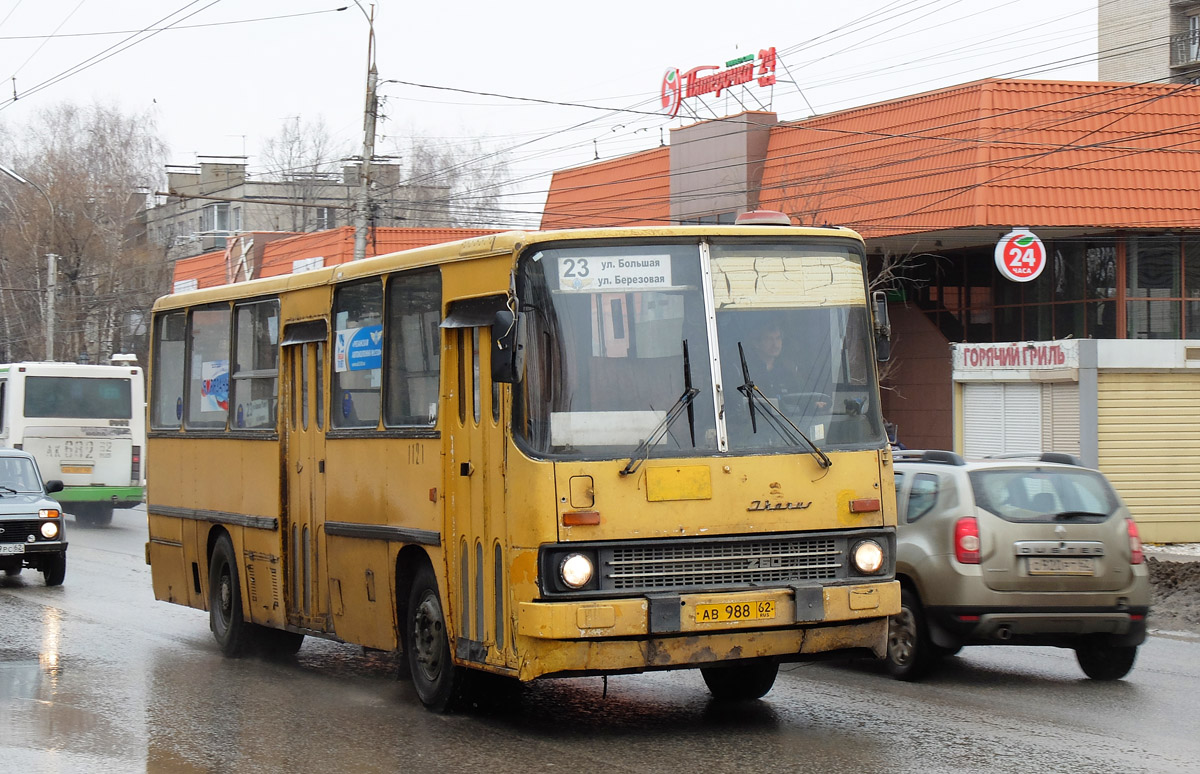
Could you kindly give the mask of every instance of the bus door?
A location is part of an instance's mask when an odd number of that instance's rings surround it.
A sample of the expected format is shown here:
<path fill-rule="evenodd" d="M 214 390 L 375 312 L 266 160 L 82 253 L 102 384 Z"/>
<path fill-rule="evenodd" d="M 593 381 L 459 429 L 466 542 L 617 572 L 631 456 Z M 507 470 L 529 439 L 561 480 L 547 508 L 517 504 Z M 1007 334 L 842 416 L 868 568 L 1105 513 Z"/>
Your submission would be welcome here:
<path fill-rule="evenodd" d="M 504 665 L 513 638 L 506 626 L 505 587 L 509 580 L 503 576 L 508 551 L 504 515 L 504 468 L 499 391 L 492 384 L 490 366 L 490 323 L 493 315 L 487 298 L 453 304 L 442 327 L 447 328 L 450 399 L 445 415 L 445 481 L 450 604 L 456 656 L 464 660 Z"/>
<path fill-rule="evenodd" d="M 286 606 L 288 623 L 303 628 L 323 631 L 329 628 L 321 545 L 324 539 L 325 503 L 325 410 L 323 384 L 327 367 L 327 327 L 324 320 L 293 323 L 286 329 L 283 343 L 285 392 L 282 427 L 285 455 L 286 505 L 281 526 L 286 547 Z"/>

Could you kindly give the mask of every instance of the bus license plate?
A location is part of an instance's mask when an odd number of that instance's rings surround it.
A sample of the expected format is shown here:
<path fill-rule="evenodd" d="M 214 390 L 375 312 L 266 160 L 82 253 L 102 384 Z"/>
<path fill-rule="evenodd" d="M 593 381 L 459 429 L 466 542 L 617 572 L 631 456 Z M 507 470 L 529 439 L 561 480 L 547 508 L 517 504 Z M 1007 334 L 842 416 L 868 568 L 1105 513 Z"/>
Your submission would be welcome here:
<path fill-rule="evenodd" d="M 15 544 L 0 544 L 0 555 L 4 555 L 25 554 L 25 546 L 22 542 Z"/>
<path fill-rule="evenodd" d="M 749 602 L 710 604 L 701 604 L 696 606 L 696 622 L 701 623 L 714 623 L 765 620 L 775 619 L 776 607 L 774 599 Z"/>
<path fill-rule="evenodd" d="M 1029 557 L 1029 574 L 1034 575 L 1064 575 L 1093 576 L 1095 572 L 1095 559 L 1091 557 Z"/>

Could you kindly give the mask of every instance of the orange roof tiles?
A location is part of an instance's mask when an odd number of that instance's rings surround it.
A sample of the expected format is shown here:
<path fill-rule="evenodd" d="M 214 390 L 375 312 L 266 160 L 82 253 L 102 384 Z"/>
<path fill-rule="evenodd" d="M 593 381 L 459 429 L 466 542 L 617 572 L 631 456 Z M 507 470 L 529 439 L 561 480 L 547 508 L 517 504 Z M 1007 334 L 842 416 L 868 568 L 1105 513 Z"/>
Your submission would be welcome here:
<path fill-rule="evenodd" d="M 1200 224 L 1200 196 L 1195 195 L 1195 178 L 1200 169 L 1200 89 L 1188 86 L 1010 80 L 987 80 L 778 126 L 772 129 L 759 206 L 786 211 L 803 223 L 849 225 L 868 237 L 975 226 L 1157 228 Z"/>
<path fill-rule="evenodd" d="M 554 229 L 601 226 L 663 225 L 670 222 L 670 160 L 668 147 L 660 147 L 619 158 L 555 173 L 548 193 L 541 224 L 542 229 Z"/>
<path fill-rule="evenodd" d="M 335 229 L 279 238 L 277 234 L 250 234 L 261 242 L 264 236 L 277 237 L 261 246 L 261 258 L 254 270 L 254 278 L 278 276 L 292 273 L 296 262 L 321 257 L 323 266 L 331 266 L 352 261 L 354 240 L 354 227 L 348 226 Z M 497 233 L 497 230 L 448 228 L 403 228 L 382 227 L 372 229 L 366 252 L 368 257 L 397 251 Z M 226 283 L 225 250 L 175 261 L 174 281 L 196 278 L 201 289 Z"/>

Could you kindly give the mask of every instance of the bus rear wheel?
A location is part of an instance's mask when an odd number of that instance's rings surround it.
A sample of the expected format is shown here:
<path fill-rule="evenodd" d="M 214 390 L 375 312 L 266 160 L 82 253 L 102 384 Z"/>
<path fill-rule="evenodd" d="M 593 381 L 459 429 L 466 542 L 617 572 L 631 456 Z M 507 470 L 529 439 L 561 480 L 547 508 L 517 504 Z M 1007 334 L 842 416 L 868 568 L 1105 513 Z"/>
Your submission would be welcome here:
<path fill-rule="evenodd" d="M 779 666 L 777 662 L 766 662 L 746 665 L 723 667 L 702 667 L 700 671 L 707 686 L 714 699 L 720 701 L 747 701 L 759 699 L 770 691 L 776 679 Z"/>
<path fill-rule="evenodd" d="M 453 663 L 450 650 L 448 632 L 435 578 L 431 568 L 426 565 L 416 572 L 410 592 L 407 612 L 405 646 L 407 659 L 415 689 L 422 703 L 432 711 L 445 712 L 452 710 L 462 697 L 465 680 L 464 670 Z"/>

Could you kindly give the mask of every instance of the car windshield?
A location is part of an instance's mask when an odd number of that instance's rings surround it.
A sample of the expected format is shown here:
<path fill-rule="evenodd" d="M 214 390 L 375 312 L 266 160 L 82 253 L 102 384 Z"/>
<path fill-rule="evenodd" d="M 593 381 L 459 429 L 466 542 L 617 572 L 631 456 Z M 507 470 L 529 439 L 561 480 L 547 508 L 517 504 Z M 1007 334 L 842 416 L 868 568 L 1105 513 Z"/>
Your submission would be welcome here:
<path fill-rule="evenodd" d="M 525 371 L 514 395 L 514 432 L 526 448 L 539 455 L 581 459 L 628 458 L 649 436 L 660 436 L 649 456 L 678 456 L 768 452 L 810 452 L 812 444 L 826 450 L 880 447 L 884 440 L 871 353 L 861 253 L 843 244 L 770 243 L 728 239 L 701 246 L 697 241 L 655 244 L 601 243 L 545 247 L 522 259 L 518 282 L 520 334 L 527 356 Z M 669 423 L 663 420 L 690 390 L 696 395 Z"/>
<path fill-rule="evenodd" d="M 0 494 L 21 493 L 39 493 L 43 491 L 37 472 L 32 461 L 27 458 L 0 458 Z"/>
<path fill-rule="evenodd" d="M 1096 521 L 1105 519 L 1112 515 L 1120 505 L 1119 498 L 1102 474 L 1086 469 L 1031 466 L 1026 467 L 971 470 L 969 474 L 977 506 L 1009 521 L 1051 521 L 1069 519 Z"/>

